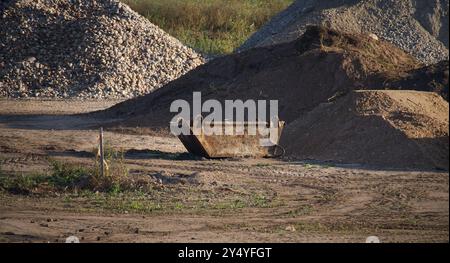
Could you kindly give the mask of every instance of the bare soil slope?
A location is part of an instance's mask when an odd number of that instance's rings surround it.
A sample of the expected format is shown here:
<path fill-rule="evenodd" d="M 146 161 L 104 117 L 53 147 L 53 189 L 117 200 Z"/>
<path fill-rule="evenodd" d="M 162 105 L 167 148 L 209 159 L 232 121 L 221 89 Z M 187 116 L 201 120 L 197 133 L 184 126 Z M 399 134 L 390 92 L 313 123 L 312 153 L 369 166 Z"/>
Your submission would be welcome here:
<path fill-rule="evenodd" d="M 447 102 L 449 98 L 448 94 L 449 92 L 449 61 L 441 61 L 439 63 L 427 66 L 407 72 L 398 72 L 397 75 L 393 74 L 389 75 L 384 74 L 380 75 L 380 79 L 371 84 L 371 88 L 376 89 L 410 90 L 429 91 L 435 92 L 441 95 Z"/>
<path fill-rule="evenodd" d="M 218 58 L 192 71 L 151 94 L 124 102 L 102 113 L 109 117 L 127 119 L 120 125 L 135 126 L 167 127 L 172 115 L 169 110 L 170 104 L 177 99 L 192 101 L 192 91 L 201 91 L 204 100 L 212 98 L 222 101 L 226 99 L 275 99 L 279 100 L 281 118 L 289 122 L 323 102 L 355 89 L 364 89 L 370 86 L 379 77 L 417 69 L 421 66 L 414 58 L 387 42 L 375 40 L 365 35 L 342 34 L 336 31 L 320 27 L 310 27 L 302 37 L 292 42 L 274 46 L 254 49 L 241 53 Z"/>
<path fill-rule="evenodd" d="M 345 163 L 355 163 L 397 168 L 443 169 L 448 170 L 449 166 L 449 104 L 438 95 L 433 93 L 413 91 L 356 91 L 331 103 L 321 105 L 289 125 L 283 134 L 281 143 L 286 149 L 288 155 L 303 159 L 327 160 Z"/>

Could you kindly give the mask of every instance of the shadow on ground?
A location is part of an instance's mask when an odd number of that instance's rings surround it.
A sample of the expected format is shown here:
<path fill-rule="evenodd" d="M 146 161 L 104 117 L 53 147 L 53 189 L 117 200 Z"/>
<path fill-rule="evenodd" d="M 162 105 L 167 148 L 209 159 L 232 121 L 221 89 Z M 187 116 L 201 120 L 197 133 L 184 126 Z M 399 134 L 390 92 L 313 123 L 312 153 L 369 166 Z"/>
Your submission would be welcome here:
<path fill-rule="evenodd" d="M 101 126 L 106 124 L 112 122 L 112 120 L 107 121 L 87 117 L 78 115 L 61 115 L 39 114 L 28 114 L 26 115 L 0 115 L 0 125 L 7 128 L 22 129 L 52 130 L 79 130 L 96 129 Z"/>
<path fill-rule="evenodd" d="M 186 152 L 184 153 L 173 153 L 156 150 L 142 150 L 130 149 L 132 150 L 128 150 L 124 153 L 124 157 L 127 159 L 153 159 L 174 160 L 201 160 L 202 158 Z"/>

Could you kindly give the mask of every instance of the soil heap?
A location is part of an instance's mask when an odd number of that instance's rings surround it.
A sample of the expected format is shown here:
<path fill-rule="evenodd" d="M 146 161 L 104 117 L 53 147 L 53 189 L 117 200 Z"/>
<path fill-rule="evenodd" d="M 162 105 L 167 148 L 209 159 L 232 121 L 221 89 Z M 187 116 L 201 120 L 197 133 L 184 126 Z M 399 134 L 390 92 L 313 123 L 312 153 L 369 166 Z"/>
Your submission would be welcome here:
<path fill-rule="evenodd" d="M 414 91 L 394 91 L 355 91 L 333 102 L 320 105 L 310 112 L 304 115 L 286 127 L 281 139 L 281 145 L 285 147 L 287 155 L 299 159 L 310 159 L 335 162 L 364 164 L 389 168 L 449 169 L 449 103 L 435 93 Z"/>
<path fill-rule="evenodd" d="M 367 35 L 342 33 L 322 27 L 308 27 L 304 35 L 297 40 L 268 47 L 261 47 L 215 59 L 195 69 L 178 79 L 148 95 L 126 101 L 104 111 L 94 113 L 92 116 L 123 119 L 112 125 L 116 128 L 145 127 L 153 129 L 167 129 L 174 114 L 169 111 L 172 101 L 183 99 L 191 103 L 193 91 L 202 91 L 202 100 L 216 99 L 222 102 L 227 99 L 257 99 L 268 100 L 275 99 L 279 101 L 279 117 L 288 123 L 281 144 L 286 148 L 288 157 L 296 159 L 310 159 L 348 163 L 355 163 L 395 168 L 448 169 L 448 102 L 441 97 L 448 96 L 448 62 L 426 67 L 414 58 L 388 42 L 377 40 Z M 447 86 L 447 92 L 436 88 Z M 394 91 L 385 91 L 386 88 L 401 89 Z M 425 91 L 405 91 L 412 88 Z M 374 89 L 381 91 L 368 91 Z"/>
<path fill-rule="evenodd" d="M 405 72 L 419 69 L 422 65 L 411 56 L 387 42 L 375 40 L 367 35 L 345 34 L 327 28 L 312 26 L 298 40 L 269 47 L 256 48 L 245 52 L 229 55 L 215 59 L 193 70 L 180 78 L 145 96 L 126 101 L 102 112 L 110 117 L 127 119 L 122 124 L 128 126 L 167 127 L 173 115 L 169 110 L 171 102 L 180 98 L 192 102 L 192 91 L 201 91 L 203 100 L 214 99 L 221 101 L 227 99 L 259 99 L 263 100 L 278 99 L 280 116 L 284 120 L 290 122 L 322 103 L 340 96 L 356 89 L 370 89 L 371 85 L 379 85 L 381 78 L 389 78 Z"/>
<path fill-rule="evenodd" d="M 447 102 L 449 98 L 448 94 L 449 90 L 449 61 L 440 61 L 442 62 L 406 72 L 398 72 L 395 74 L 382 74 L 378 80 L 371 84 L 371 87 L 375 89 L 411 90 L 432 91 L 441 95 Z"/>

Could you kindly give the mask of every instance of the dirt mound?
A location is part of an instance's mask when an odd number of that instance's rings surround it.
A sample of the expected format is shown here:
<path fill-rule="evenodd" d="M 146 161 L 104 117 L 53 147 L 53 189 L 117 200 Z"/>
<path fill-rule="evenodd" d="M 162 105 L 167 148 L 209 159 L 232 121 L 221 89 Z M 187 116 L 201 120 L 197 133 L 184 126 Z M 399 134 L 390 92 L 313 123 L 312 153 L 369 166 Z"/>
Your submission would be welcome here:
<path fill-rule="evenodd" d="M 320 105 L 312 111 L 287 126 L 282 136 L 281 143 L 286 149 L 287 155 L 302 159 L 309 159 L 347 163 L 354 163 L 396 168 L 449 169 L 449 104 L 438 95 L 434 93 L 413 91 L 355 91 L 334 102 Z"/>
<path fill-rule="evenodd" d="M 420 67 L 419 63 L 412 57 L 401 50 L 386 42 L 375 40 L 365 35 L 342 34 L 336 31 L 318 27 L 310 27 L 302 37 L 292 42 L 269 47 L 256 48 L 248 51 L 219 58 L 199 67 L 151 94 L 124 102 L 104 112 L 109 117 L 117 117 L 127 119 L 121 124 L 129 126 L 142 126 L 167 127 L 172 115 L 169 110 L 170 104 L 177 99 L 192 101 L 192 91 L 201 91 L 203 99 L 216 99 L 220 101 L 227 99 L 260 99 L 264 100 L 273 99 L 279 100 L 280 117 L 288 122 L 297 119 L 299 115 L 312 109 L 319 104 L 331 98 L 340 96 L 354 89 L 363 89 L 368 86 L 371 78 L 387 72 L 406 72 Z"/>
<path fill-rule="evenodd" d="M 382 74 L 379 79 L 371 83 L 371 89 L 383 89 L 406 90 L 433 91 L 441 95 L 447 102 L 449 98 L 448 94 L 449 90 L 449 61 L 441 61 L 443 62 L 406 72 L 401 72 L 396 75 L 390 74 Z"/>
<path fill-rule="evenodd" d="M 158 88 L 203 63 L 203 59 L 196 53 L 133 11 L 127 6 L 115 0 L 76 0 L 70 1 L 48 0 L 44 1 L 24 0 L 4 2 L 0 8 L 0 97 L 62 97 L 127 98 L 148 93 L 150 91 Z"/>
<path fill-rule="evenodd" d="M 324 25 L 344 32 L 357 33 L 373 33 L 382 39 L 386 40 L 407 51 L 424 63 L 431 64 L 448 59 L 449 32 L 448 28 L 449 20 L 449 0 L 367 0 L 363 1 L 357 0 L 297 0 L 288 8 L 275 17 L 267 24 L 244 43 L 239 49 L 240 51 L 255 47 L 271 45 L 291 41 L 295 39 L 305 31 L 307 25 L 313 24 L 318 25 Z"/>

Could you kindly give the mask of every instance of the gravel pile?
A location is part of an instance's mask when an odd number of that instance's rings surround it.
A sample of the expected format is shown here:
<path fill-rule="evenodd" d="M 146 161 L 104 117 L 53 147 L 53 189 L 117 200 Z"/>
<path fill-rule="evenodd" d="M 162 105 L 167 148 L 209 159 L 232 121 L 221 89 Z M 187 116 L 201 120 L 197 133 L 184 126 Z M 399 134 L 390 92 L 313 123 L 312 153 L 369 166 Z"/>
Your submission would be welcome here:
<path fill-rule="evenodd" d="M 65 98 L 69 97 L 90 98 L 129 98 L 148 93 L 179 77 L 205 61 L 201 56 L 142 17 L 125 5 L 114 0 L 15 0 L 2 3 L 0 11 L 0 97 L 42 97 Z"/>
<path fill-rule="evenodd" d="M 297 0 L 295 3 L 275 17 L 237 50 L 241 51 L 258 46 L 265 46 L 294 40 L 305 31 L 306 26 L 310 24 L 321 24 L 344 32 L 365 33 L 374 34 L 380 38 L 388 41 L 407 51 L 425 64 L 432 64 L 444 60 L 448 60 L 449 30 L 449 0 L 363 0 Z"/>

